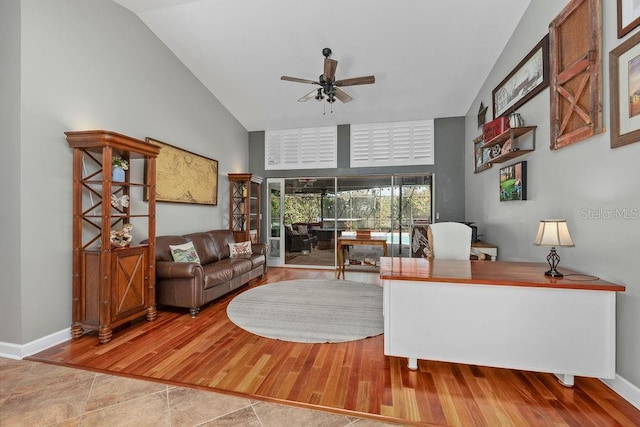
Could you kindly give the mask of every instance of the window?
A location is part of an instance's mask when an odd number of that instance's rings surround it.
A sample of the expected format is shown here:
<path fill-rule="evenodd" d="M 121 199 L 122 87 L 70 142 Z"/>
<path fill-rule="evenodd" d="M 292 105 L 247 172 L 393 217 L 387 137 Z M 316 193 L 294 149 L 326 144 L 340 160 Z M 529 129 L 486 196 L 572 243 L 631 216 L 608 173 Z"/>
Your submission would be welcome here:
<path fill-rule="evenodd" d="M 265 170 L 302 169 L 308 169 L 337 168 L 337 126 L 325 127 L 269 131 L 265 132 Z"/>
<path fill-rule="evenodd" d="M 356 167 L 396 166 L 415 165 L 434 165 L 434 120 L 429 120 L 417 121 L 351 125 L 351 150 L 350 167 Z"/>

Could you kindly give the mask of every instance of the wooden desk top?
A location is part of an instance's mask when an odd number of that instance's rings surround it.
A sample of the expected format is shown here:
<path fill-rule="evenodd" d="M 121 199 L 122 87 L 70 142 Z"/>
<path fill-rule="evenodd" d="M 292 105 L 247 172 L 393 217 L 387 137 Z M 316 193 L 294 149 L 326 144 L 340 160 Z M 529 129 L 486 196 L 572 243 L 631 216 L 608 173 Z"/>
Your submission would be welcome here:
<path fill-rule="evenodd" d="M 563 278 L 554 278 L 543 275 L 549 268 L 548 264 L 544 263 L 512 262 L 498 261 L 477 261 L 434 259 L 429 260 L 422 258 L 383 257 L 380 261 L 380 277 L 384 280 L 398 280 L 468 284 L 478 284 L 512 286 L 539 287 L 550 288 L 613 291 L 620 292 L 625 291 L 624 286 L 608 282 L 575 272 L 561 267 L 559 271 L 565 275 Z M 577 276 L 571 277 L 571 273 Z"/>

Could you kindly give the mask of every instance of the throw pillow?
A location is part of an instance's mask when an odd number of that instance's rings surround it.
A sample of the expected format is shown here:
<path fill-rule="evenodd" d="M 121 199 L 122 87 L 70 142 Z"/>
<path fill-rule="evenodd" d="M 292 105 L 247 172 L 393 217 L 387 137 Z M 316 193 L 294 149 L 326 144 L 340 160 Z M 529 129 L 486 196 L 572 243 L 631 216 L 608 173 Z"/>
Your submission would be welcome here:
<path fill-rule="evenodd" d="M 308 234 L 308 229 L 307 225 L 299 225 L 298 224 L 297 229 L 299 233 L 305 235 L 303 234 Z"/>
<path fill-rule="evenodd" d="M 180 245 L 169 245 L 174 262 L 195 262 L 200 263 L 199 257 L 192 242 L 188 242 Z"/>
<path fill-rule="evenodd" d="M 229 243 L 230 257 L 238 257 L 250 255 L 252 254 L 251 241 L 244 241 L 246 242 Z"/>

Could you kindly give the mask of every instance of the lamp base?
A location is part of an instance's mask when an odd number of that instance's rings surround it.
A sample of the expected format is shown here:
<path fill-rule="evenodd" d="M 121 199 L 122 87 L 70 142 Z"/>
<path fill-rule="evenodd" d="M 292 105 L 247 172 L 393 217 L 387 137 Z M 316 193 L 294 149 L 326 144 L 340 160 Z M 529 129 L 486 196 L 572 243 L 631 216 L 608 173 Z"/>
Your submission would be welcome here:
<path fill-rule="evenodd" d="M 544 273 L 546 276 L 557 277 L 563 277 L 563 275 L 555 269 L 559 265 L 560 258 L 558 254 L 555 247 L 552 247 L 548 256 L 547 255 L 547 260 L 551 269 Z"/>
<path fill-rule="evenodd" d="M 561 278 L 562 276 L 563 278 L 563 274 L 554 269 L 553 269 L 546 272 L 545 273 L 546 276 L 557 277 Z"/>

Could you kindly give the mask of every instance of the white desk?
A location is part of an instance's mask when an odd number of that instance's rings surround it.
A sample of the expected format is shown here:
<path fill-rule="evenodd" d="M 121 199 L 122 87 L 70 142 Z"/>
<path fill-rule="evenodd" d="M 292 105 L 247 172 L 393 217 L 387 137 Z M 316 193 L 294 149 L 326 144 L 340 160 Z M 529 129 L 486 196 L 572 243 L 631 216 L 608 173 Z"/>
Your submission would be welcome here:
<path fill-rule="evenodd" d="M 409 369 L 417 369 L 417 359 L 423 359 L 555 373 L 566 386 L 573 385 L 574 375 L 603 378 L 615 378 L 615 352 L 616 292 L 624 291 L 625 287 L 600 280 L 578 281 L 543 276 L 549 265 L 541 263 L 491 262 L 412 258 L 381 258 L 381 275 L 384 288 L 384 355 L 407 357 Z M 560 268 L 565 275 L 572 272 Z"/>

